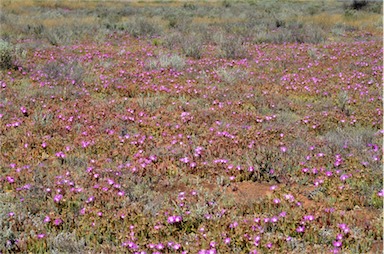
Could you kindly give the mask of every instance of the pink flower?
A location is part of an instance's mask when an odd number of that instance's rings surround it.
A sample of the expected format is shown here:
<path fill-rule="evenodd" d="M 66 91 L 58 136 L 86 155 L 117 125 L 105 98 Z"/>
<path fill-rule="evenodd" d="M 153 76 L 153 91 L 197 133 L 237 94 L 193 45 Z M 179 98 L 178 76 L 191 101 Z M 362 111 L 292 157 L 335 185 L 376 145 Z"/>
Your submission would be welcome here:
<path fill-rule="evenodd" d="M 67 156 L 63 153 L 65 152 L 59 151 L 61 152 L 57 152 L 56 155 L 55 153 L 56 157 L 60 158 L 64 158 Z"/>
<path fill-rule="evenodd" d="M 275 216 L 271 218 L 272 223 L 276 223 L 278 221 L 278 217 Z"/>
<path fill-rule="evenodd" d="M 26 108 L 22 106 L 23 107 L 20 107 L 21 112 L 25 115 L 27 114 L 27 109 Z"/>
<path fill-rule="evenodd" d="M 161 243 L 160 243 L 156 245 L 156 249 L 160 250 L 164 249 L 164 245 Z"/>
<path fill-rule="evenodd" d="M 62 219 L 58 218 L 54 220 L 54 225 L 58 226 L 63 223 Z"/>
<path fill-rule="evenodd" d="M 333 244 L 334 247 L 341 247 L 342 246 L 342 242 L 340 241 L 334 241 Z"/>
<path fill-rule="evenodd" d="M 124 242 L 122 245 L 122 246 L 127 247 L 130 249 L 137 249 L 138 247 L 138 245 L 133 242 L 129 241 L 130 242 Z"/>
<path fill-rule="evenodd" d="M 38 234 L 37 237 L 39 239 L 41 239 L 45 237 L 45 234 Z"/>
<path fill-rule="evenodd" d="M 60 201 L 63 197 L 64 196 L 60 194 L 56 194 L 58 195 L 55 195 L 54 200 L 56 203 L 59 203 Z"/>
<path fill-rule="evenodd" d="M 15 181 L 13 177 L 7 176 L 6 178 L 9 183 L 14 183 Z"/>
<path fill-rule="evenodd" d="M 303 226 L 299 226 L 296 230 L 296 232 L 301 233 L 305 231 L 305 227 Z"/>
<path fill-rule="evenodd" d="M 182 217 L 180 216 L 169 216 L 167 220 L 168 223 L 171 224 L 178 223 L 182 221 Z"/>
<path fill-rule="evenodd" d="M 343 230 L 346 235 L 349 231 L 349 229 L 347 225 L 345 224 L 339 224 L 339 226 L 338 224 L 339 228 Z"/>
<path fill-rule="evenodd" d="M 310 221 L 314 220 L 314 216 L 312 215 L 307 215 L 305 216 L 304 217 L 304 221 Z"/>

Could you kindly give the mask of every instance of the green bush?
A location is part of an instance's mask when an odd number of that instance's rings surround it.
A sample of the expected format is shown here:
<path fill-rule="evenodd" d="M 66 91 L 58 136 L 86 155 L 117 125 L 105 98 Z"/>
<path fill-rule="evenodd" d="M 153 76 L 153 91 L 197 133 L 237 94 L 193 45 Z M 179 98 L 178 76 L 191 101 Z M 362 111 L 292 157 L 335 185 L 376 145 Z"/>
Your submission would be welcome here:
<path fill-rule="evenodd" d="M 13 67 L 15 65 L 13 64 L 14 58 L 14 50 L 11 44 L 3 40 L 0 40 L 0 68 L 3 69 L 8 69 Z"/>
<path fill-rule="evenodd" d="M 145 18 L 139 17 L 140 18 L 136 18 L 132 21 L 121 24 L 121 25 L 117 27 L 121 30 L 127 31 L 129 34 L 135 37 L 150 37 L 158 35 L 161 33 L 161 27 Z"/>
<path fill-rule="evenodd" d="M 146 66 L 146 68 L 151 70 L 156 69 L 165 68 L 163 69 L 168 69 L 168 68 L 179 71 L 183 69 L 186 64 L 185 59 L 177 54 L 167 54 L 161 53 L 158 58 L 154 58 L 147 61 Z"/>
<path fill-rule="evenodd" d="M 41 69 L 46 75 L 49 81 L 55 83 L 69 82 L 73 82 L 75 84 L 79 84 L 83 81 L 85 73 L 85 69 L 82 66 L 78 61 L 53 61 L 44 65 Z"/>
<path fill-rule="evenodd" d="M 192 57 L 196 59 L 200 59 L 202 54 L 202 50 L 203 42 L 201 37 L 200 34 L 196 34 L 194 33 L 186 36 L 181 42 L 182 45 L 181 45 L 183 53 L 188 57 Z"/>
<path fill-rule="evenodd" d="M 227 38 L 221 43 L 219 56 L 228 59 L 237 59 L 246 58 L 247 56 L 247 52 L 245 47 L 242 38 L 236 38 L 231 37 Z"/>

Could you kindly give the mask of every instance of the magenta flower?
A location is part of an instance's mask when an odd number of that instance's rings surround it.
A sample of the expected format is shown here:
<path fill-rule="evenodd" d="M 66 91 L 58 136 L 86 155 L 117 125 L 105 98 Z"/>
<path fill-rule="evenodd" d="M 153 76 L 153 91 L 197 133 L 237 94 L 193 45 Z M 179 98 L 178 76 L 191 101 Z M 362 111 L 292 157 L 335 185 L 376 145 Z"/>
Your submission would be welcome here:
<path fill-rule="evenodd" d="M 138 245 L 131 241 L 127 241 L 129 242 L 123 242 L 122 246 L 127 247 L 130 249 L 137 249 L 138 247 Z"/>
<path fill-rule="evenodd" d="M 156 245 L 156 249 L 160 250 L 164 249 L 164 245 L 161 243 L 160 243 Z"/>
<path fill-rule="evenodd" d="M 62 159 L 66 157 L 67 156 L 63 153 L 65 152 L 59 151 L 61 152 L 57 152 L 56 155 L 55 153 L 56 157 L 61 158 L 62 158 Z"/>
<path fill-rule="evenodd" d="M 56 194 L 58 195 L 55 195 L 54 200 L 54 202 L 59 203 L 60 201 L 63 197 L 64 196 L 60 194 Z"/>
<path fill-rule="evenodd" d="M 27 109 L 26 108 L 22 106 L 21 108 L 20 106 L 20 111 L 25 115 L 27 115 Z"/>
<path fill-rule="evenodd" d="M 347 174 L 344 174 L 340 176 L 340 180 L 343 181 L 345 181 L 351 176 Z"/>
<path fill-rule="evenodd" d="M 169 216 L 167 220 L 167 221 L 169 224 L 173 224 L 178 223 L 182 221 L 182 217 L 180 216 Z"/>
<path fill-rule="evenodd" d="M 54 225 L 58 226 L 62 224 L 63 222 L 63 220 L 59 218 L 58 218 L 54 220 Z"/>
<path fill-rule="evenodd" d="M 234 221 L 236 222 L 231 223 L 229 227 L 232 228 L 236 228 L 238 226 L 238 222 Z"/>
<path fill-rule="evenodd" d="M 314 216 L 312 215 L 307 215 L 305 216 L 304 217 L 304 221 L 313 221 L 314 220 Z"/>
<path fill-rule="evenodd" d="M 179 250 L 181 247 L 181 245 L 179 244 L 174 244 L 172 248 L 175 250 Z"/>
<path fill-rule="evenodd" d="M 186 164 L 189 163 L 189 158 L 187 157 L 183 157 L 185 158 L 181 158 L 180 161 Z"/>
<path fill-rule="evenodd" d="M 41 233 L 43 234 L 38 234 L 37 237 L 39 239 L 41 239 L 45 237 L 45 234 Z"/>
<path fill-rule="evenodd" d="M 13 177 L 7 176 L 6 178 L 9 183 L 14 183 L 15 181 Z"/>
<path fill-rule="evenodd" d="M 275 216 L 271 218 L 271 222 L 274 223 L 276 223 L 278 221 L 278 217 Z"/>
<path fill-rule="evenodd" d="M 339 228 L 343 230 L 346 235 L 349 231 L 349 229 L 347 225 L 345 224 L 339 224 L 339 226 L 338 224 Z"/>
<path fill-rule="evenodd" d="M 296 230 L 296 232 L 301 233 L 303 233 L 305 230 L 305 226 L 299 226 Z"/>
<path fill-rule="evenodd" d="M 342 242 L 340 241 L 334 241 L 333 244 L 334 247 L 338 247 L 337 248 L 342 246 Z"/>

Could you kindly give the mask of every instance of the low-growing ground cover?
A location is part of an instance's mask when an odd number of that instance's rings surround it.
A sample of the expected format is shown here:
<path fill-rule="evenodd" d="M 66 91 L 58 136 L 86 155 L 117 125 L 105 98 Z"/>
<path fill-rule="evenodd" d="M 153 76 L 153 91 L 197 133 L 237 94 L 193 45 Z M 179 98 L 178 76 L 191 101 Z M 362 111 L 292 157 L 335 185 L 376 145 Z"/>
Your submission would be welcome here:
<path fill-rule="evenodd" d="M 28 3 L 11 2 L 3 4 L 0 18 L 2 22 L 0 89 L 0 228 L 0 248 L 3 253 L 25 252 L 40 253 L 264 253 L 381 253 L 383 236 L 382 119 L 383 45 L 380 24 L 362 26 L 365 20 L 374 20 L 377 13 L 374 4 L 359 10 L 330 1 L 314 7 L 307 3 L 299 12 L 309 12 L 301 25 L 274 0 L 260 7 L 258 2 L 228 2 L 193 4 L 173 2 L 148 5 L 142 3 L 124 4 L 127 9 L 116 9 L 108 3 L 87 6 L 72 2 Z M 264 9 L 256 13 L 269 32 L 245 22 L 242 16 L 233 20 L 233 14 L 257 6 Z M 53 24 L 58 15 L 90 33 L 81 36 Z M 164 21 L 159 11 L 167 12 L 165 5 L 187 15 L 190 19 L 184 20 L 179 16 Z M 42 26 L 9 22 L 22 15 L 32 15 Z M 335 25 L 319 20 L 332 10 L 332 16 L 350 23 Z M 196 26 L 211 23 L 212 37 L 190 27 L 190 21 Z M 268 11 L 276 11 L 280 16 L 268 23 Z M 135 12 L 151 14 L 149 19 L 135 17 Z M 349 21 L 350 15 L 362 18 L 363 22 Z"/>

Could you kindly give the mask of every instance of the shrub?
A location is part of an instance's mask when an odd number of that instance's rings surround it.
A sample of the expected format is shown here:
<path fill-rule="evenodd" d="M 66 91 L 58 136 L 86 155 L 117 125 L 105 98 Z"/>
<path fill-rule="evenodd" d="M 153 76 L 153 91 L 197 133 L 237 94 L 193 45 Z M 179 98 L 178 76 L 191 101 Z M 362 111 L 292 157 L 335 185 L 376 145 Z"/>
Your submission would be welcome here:
<path fill-rule="evenodd" d="M 178 71 L 184 68 L 185 64 L 185 59 L 176 54 L 167 54 L 161 53 L 157 59 L 150 59 L 146 64 L 146 68 L 151 70 L 156 69 L 162 68 L 166 69 L 170 68 Z"/>
<path fill-rule="evenodd" d="M 132 21 L 121 24 L 118 28 L 121 30 L 125 30 L 126 31 L 131 35 L 135 37 L 150 37 L 155 36 L 160 34 L 161 30 L 160 26 L 159 26 L 145 18 L 139 17 L 140 18 L 136 18 Z"/>
<path fill-rule="evenodd" d="M 92 25 L 84 24 L 74 25 L 62 25 L 54 27 L 48 28 L 41 27 L 37 26 L 35 29 L 34 33 L 41 36 L 46 38 L 50 44 L 54 46 L 65 45 L 71 44 L 73 42 L 78 41 L 85 37 L 91 33 L 93 29 Z"/>
<path fill-rule="evenodd" d="M 0 40 L 0 68 L 3 69 L 8 69 L 13 67 L 14 56 L 13 53 L 13 48 L 11 44 L 3 40 Z"/>
<path fill-rule="evenodd" d="M 231 59 L 237 59 L 246 58 L 247 56 L 247 52 L 245 47 L 241 38 L 237 38 L 229 37 L 221 43 L 219 56 L 224 58 Z"/>
<path fill-rule="evenodd" d="M 0 251 L 4 251 L 6 253 L 11 253 L 16 251 L 17 249 L 16 241 L 18 237 L 18 233 L 14 231 L 15 225 L 14 227 L 15 222 L 13 222 L 8 218 L 10 218 L 9 213 L 14 211 L 17 209 L 15 204 L 12 203 L 12 199 L 11 195 L 4 193 L 0 193 L 0 247 Z"/>
<path fill-rule="evenodd" d="M 85 244 L 84 240 L 77 241 L 75 233 L 63 232 L 62 232 L 55 236 L 52 240 L 52 237 L 49 242 L 50 248 L 53 254 L 54 253 L 83 253 L 85 248 Z"/>
<path fill-rule="evenodd" d="M 370 128 L 358 127 L 350 127 L 346 128 L 338 128 L 335 130 L 331 130 L 325 133 L 324 138 L 327 142 L 329 147 L 334 148 L 340 149 L 346 145 L 355 149 L 362 152 L 367 146 L 367 144 L 374 142 L 375 134 L 375 130 Z"/>
<path fill-rule="evenodd" d="M 382 1 L 368 0 L 349 0 L 343 4 L 343 7 L 346 13 L 353 13 L 353 11 L 359 11 L 361 10 L 368 11 L 381 14 L 383 5 Z"/>
<path fill-rule="evenodd" d="M 202 41 L 201 35 L 194 33 L 191 34 L 187 35 L 183 41 L 182 39 L 182 45 L 181 45 L 183 53 L 188 57 L 192 57 L 196 59 L 200 59 L 201 58 L 203 42 Z"/>
<path fill-rule="evenodd" d="M 184 33 L 188 31 L 192 22 L 192 18 L 184 15 L 184 16 L 180 14 L 178 15 L 172 15 L 168 17 L 168 27 Z"/>
<path fill-rule="evenodd" d="M 259 33 L 255 37 L 254 41 L 258 43 L 264 42 L 280 44 L 285 43 L 311 43 L 315 44 L 323 42 L 325 39 L 325 33 L 320 27 L 312 25 L 304 25 L 300 23 L 292 23 L 285 27 L 281 27 L 276 30 L 272 32 Z"/>
<path fill-rule="evenodd" d="M 65 82 L 69 82 L 73 84 L 78 84 L 82 82 L 84 78 L 85 71 L 81 64 L 77 61 L 73 60 L 75 61 L 62 62 L 58 61 L 50 62 L 46 64 L 42 67 L 42 71 L 46 74 L 49 81 L 53 81 L 54 83 Z"/>
<path fill-rule="evenodd" d="M 352 3 L 350 3 L 349 7 L 353 9 L 358 10 L 362 9 L 368 5 L 368 1 L 366 0 L 353 0 Z"/>
<path fill-rule="evenodd" d="M 243 80 L 247 79 L 249 76 L 248 72 L 240 69 L 235 69 L 221 68 L 217 70 L 216 71 L 216 72 L 220 79 L 227 84 L 232 85 L 230 84 L 235 84 L 240 81 Z"/>
<path fill-rule="evenodd" d="M 177 47 L 182 44 L 183 38 L 183 34 L 182 36 L 181 32 L 174 32 L 164 37 L 164 39 L 162 45 L 167 48 L 171 50 Z"/>

